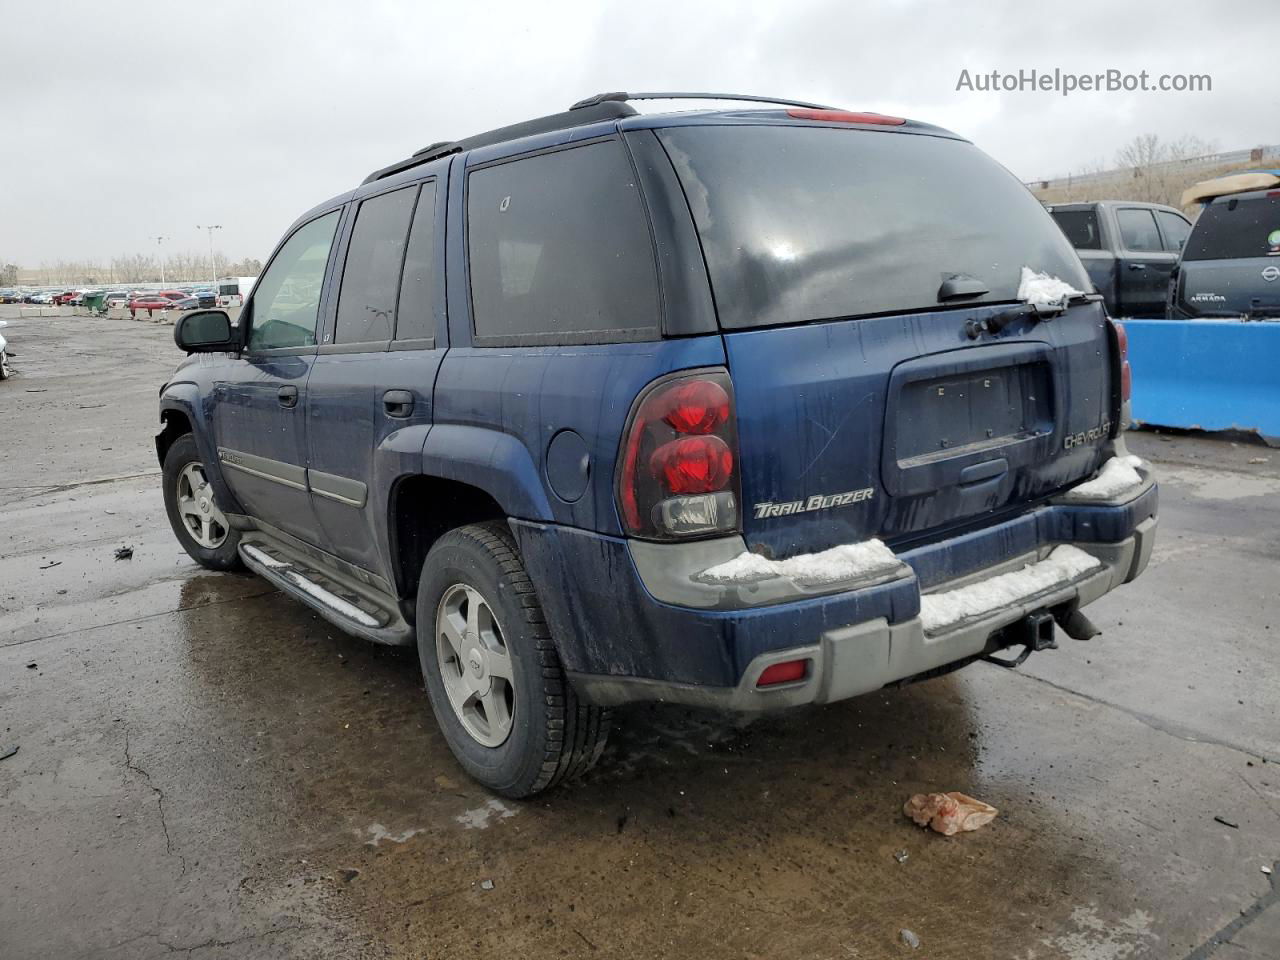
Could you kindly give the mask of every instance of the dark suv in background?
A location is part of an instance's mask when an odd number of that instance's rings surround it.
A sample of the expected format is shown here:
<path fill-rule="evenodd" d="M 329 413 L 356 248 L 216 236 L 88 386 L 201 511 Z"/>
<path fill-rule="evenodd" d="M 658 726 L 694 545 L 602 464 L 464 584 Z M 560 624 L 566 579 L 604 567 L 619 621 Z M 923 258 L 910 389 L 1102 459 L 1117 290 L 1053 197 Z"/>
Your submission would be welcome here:
<path fill-rule="evenodd" d="M 553 116 L 422 150 L 300 217 L 272 255 L 234 328 L 219 310 L 180 317 L 174 337 L 191 354 L 161 391 L 158 443 L 169 520 L 191 556 L 215 570 L 246 566 L 351 633 L 385 644 L 416 644 L 431 706 L 454 753 L 470 774 L 499 793 L 523 797 L 586 770 L 603 748 L 611 705 L 659 699 L 748 711 L 830 702 L 957 667 L 1017 644 L 1026 652 L 1053 645 L 1055 624 L 1079 639 L 1095 632 L 1078 608 L 1142 572 L 1155 536 L 1157 493 L 1146 465 L 1127 455 L 1121 435 L 1130 387 L 1123 329 L 1109 321 L 1074 252 L 1043 208 L 1017 180 L 964 139 L 925 123 L 809 105 L 637 115 L 625 94 L 603 94 Z"/>
<path fill-rule="evenodd" d="M 1216 197 L 1205 205 L 1192 230 L 1169 291 L 1168 311 L 1171 319 L 1210 317 L 1246 318 L 1259 320 L 1280 318 L 1280 190 L 1272 189 Z"/>

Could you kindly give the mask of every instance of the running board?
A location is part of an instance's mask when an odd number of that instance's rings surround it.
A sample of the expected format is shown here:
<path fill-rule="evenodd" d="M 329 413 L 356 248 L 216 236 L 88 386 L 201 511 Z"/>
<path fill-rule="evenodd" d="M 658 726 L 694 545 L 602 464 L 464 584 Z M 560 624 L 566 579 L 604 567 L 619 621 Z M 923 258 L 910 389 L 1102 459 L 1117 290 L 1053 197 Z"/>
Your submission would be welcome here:
<path fill-rule="evenodd" d="M 381 644 L 392 645 L 411 645 L 416 641 L 413 627 L 404 620 L 392 598 L 373 597 L 371 588 L 366 586 L 359 590 L 274 543 L 256 539 L 239 545 L 240 556 L 250 569 L 285 592 L 309 606 L 331 623 L 349 633 Z"/>

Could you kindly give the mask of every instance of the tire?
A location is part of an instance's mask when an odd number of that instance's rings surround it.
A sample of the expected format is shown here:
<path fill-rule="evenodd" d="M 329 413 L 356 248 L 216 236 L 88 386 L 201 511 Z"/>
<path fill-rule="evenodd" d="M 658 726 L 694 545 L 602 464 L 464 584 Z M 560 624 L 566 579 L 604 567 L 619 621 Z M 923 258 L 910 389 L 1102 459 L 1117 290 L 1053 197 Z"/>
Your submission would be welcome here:
<path fill-rule="evenodd" d="M 536 594 L 504 520 L 460 527 L 440 537 L 424 561 L 417 599 L 417 634 L 419 655 L 429 702 L 450 749 L 467 773 L 490 791 L 519 800 L 584 774 L 599 758 L 608 735 L 608 711 L 581 703 L 567 681 Z M 472 690 L 471 707 L 455 707 L 461 687 L 486 683 L 497 710 L 477 710 L 475 702 L 486 703 Z M 449 640 L 449 621 L 467 626 L 461 651 Z M 485 665 L 477 667 L 469 657 L 481 657 Z M 475 622 L 482 625 L 473 630 L 472 611 L 478 609 Z M 500 704 L 510 690 L 505 711 Z M 510 679 L 498 675 L 506 668 Z"/>
<path fill-rule="evenodd" d="M 230 528 L 213 498 L 212 490 L 195 486 L 189 481 L 197 475 L 203 478 L 205 469 L 192 435 L 188 433 L 177 438 L 167 451 L 162 468 L 164 501 L 169 520 L 176 536 L 186 551 L 197 563 L 209 569 L 224 571 L 242 569 L 238 551 L 241 535 L 240 531 Z M 186 516 L 210 522 L 210 535 L 203 544 L 188 524 Z M 196 514 L 191 513 L 189 499 L 184 498 L 184 494 L 194 494 Z M 219 525 L 224 534 L 218 536 Z M 188 482 L 182 485 L 184 476 Z"/>
<path fill-rule="evenodd" d="M 7 350 L 0 350 L 0 381 L 8 379 L 11 375 L 11 370 L 9 366 L 9 360 Z"/>

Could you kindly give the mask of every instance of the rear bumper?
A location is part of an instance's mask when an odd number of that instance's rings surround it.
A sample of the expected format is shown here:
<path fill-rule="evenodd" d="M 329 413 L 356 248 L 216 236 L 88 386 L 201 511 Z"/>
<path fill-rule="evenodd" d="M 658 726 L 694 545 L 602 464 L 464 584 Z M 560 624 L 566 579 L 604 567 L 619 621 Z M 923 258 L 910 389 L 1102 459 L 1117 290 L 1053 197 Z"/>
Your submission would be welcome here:
<path fill-rule="evenodd" d="M 982 654 L 1004 629 L 1035 610 L 1085 605 L 1140 574 L 1149 560 L 1157 523 L 1157 489 L 1150 483 L 1125 503 L 1091 504 L 1054 503 L 1006 522 L 900 554 L 901 570 L 837 592 L 781 599 L 740 589 L 709 604 L 706 593 L 672 586 L 689 578 L 668 575 L 677 565 L 672 554 L 655 557 L 625 541 L 563 527 L 512 522 L 570 678 L 581 697 L 600 706 L 654 700 L 754 711 L 841 700 Z M 927 633 L 920 616 L 920 594 L 957 588 L 1041 561 L 1060 544 L 1072 544 L 1097 558 L 1101 565 L 1075 579 L 935 633 Z M 755 682 L 770 664 L 803 658 L 811 661 L 804 680 L 759 691 Z M 655 558 L 667 573 L 655 573 Z"/>

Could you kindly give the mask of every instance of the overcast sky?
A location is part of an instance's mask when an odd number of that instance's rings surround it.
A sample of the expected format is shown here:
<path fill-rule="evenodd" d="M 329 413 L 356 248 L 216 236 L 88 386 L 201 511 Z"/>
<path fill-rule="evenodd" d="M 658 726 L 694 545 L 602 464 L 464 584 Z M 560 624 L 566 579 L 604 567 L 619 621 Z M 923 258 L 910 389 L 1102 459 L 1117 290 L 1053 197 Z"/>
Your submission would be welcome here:
<path fill-rule="evenodd" d="M 1079 0 L 1037 6 L 1021 0 L 972 3 L 895 0 L 858 4 L 843 0 L 520 3 L 272 2 L 161 0 L 0 0 L 5 41 L 0 63 L 0 259 L 25 265 L 155 250 L 148 237 L 167 234 L 171 251 L 207 249 L 197 224 L 222 223 L 216 246 L 230 257 L 266 257 L 284 228 L 305 209 L 358 183 L 370 171 L 425 145 L 565 108 L 585 95 L 606 90 L 706 90 L 763 93 L 907 116 L 941 125 L 973 140 L 1024 179 L 1042 179 L 1113 158 L 1116 148 L 1136 134 L 1197 135 L 1224 150 L 1280 142 L 1280 2 L 1241 0 L 1228 6 L 1166 0 L 1156 3 Z M 1210 73 L 1210 93 L 986 93 L 955 90 L 961 72 L 1031 70 Z"/>

